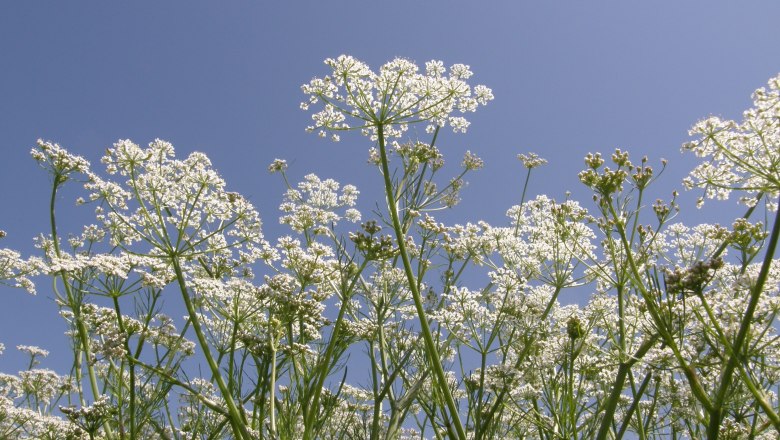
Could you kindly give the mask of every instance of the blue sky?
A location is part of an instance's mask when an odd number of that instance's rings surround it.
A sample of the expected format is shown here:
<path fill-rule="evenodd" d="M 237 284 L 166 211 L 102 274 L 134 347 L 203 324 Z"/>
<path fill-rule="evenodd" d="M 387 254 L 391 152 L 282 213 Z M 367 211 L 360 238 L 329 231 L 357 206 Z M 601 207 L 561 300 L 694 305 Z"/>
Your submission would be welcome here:
<path fill-rule="evenodd" d="M 2 2 L 0 12 L 0 228 L 9 234 L 0 244 L 33 255 L 32 237 L 47 230 L 48 178 L 28 156 L 37 138 L 55 141 L 97 164 L 103 151 L 118 139 L 129 138 L 143 145 L 157 137 L 172 142 L 181 156 L 196 150 L 206 152 L 232 189 L 249 197 L 259 209 L 271 240 L 286 231 L 276 224 L 283 183 L 265 169 L 275 157 L 288 159 L 293 181 L 310 172 L 359 186 L 363 210 L 369 211 L 381 188 L 375 170 L 366 164 L 368 141 L 355 133 L 335 145 L 303 132 L 311 115 L 299 109 L 301 83 L 327 73 L 322 59 L 348 53 L 376 67 L 398 55 L 423 63 L 431 59 L 472 65 L 474 81 L 491 87 L 497 99 L 470 117 L 471 127 L 465 136 L 446 132 L 439 143 L 449 163 L 457 164 L 467 148 L 483 157 L 487 168 L 471 176 L 460 206 L 446 218 L 450 222 L 477 221 L 502 222 L 505 209 L 519 200 L 523 174 L 515 154 L 534 150 L 551 162 L 534 176 L 529 190 L 561 199 L 569 189 L 582 201 L 589 197 L 576 179 L 585 153 L 625 148 L 637 158 L 647 154 L 655 164 L 662 157 L 671 160 L 661 190 L 667 197 L 694 163 L 694 158 L 681 155 L 679 148 L 693 122 L 712 113 L 736 119 L 750 104 L 750 93 L 780 71 L 780 2 L 675 1 L 639 2 L 427 1 L 376 2 L 338 1 L 260 2 Z M 0 372 L 20 368 L 13 346 L 20 344 L 38 345 L 64 355 L 62 332 L 47 282 L 41 282 L 37 298 L 9 289 L 0 289 L 0 339 L 9 349 L 0 359 Z M 74 232 L 89 216 L 73 207 L 75 193 L 62 195 L 60 212 Z M 709 212 L 728 220 L 742 212 L 731 203 Z"/>

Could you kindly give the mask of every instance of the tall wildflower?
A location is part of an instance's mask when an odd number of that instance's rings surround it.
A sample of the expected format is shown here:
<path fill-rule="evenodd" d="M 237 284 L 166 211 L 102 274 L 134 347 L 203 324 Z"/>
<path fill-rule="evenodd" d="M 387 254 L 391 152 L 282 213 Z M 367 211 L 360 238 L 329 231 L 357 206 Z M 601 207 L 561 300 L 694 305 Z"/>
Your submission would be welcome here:
<path fill-rule="evenodd" d="M 711 117 L 697 123 L 689 132 L 696 139 L 683 145 L 683 150 L 689 150 L 705 160 L 691 171 L 684 183 L 689 189 L 696 187 L 704 189 L 704 195 L 699 199 L 698 206 L 702 204 L 705 198 L 727 199 L 732 191 L 742 191 L 740 202 L 752 207 L 766 195 L 768 209 L 777 210 L 780 191 L 780 74 L 769 80 L 768 87 L 756 90 L 753 95 L 753 107 L 744 112 L 742 122 Z M 719 432 L 727 426 L 730 388 L 740 381 L 734 377 L 740 375 L 760 405 L 771 419 L 776 428 L 780 427 L 780 417 L 763 397 L 745 373 L 746 365 L 744 349 L 752 345 L 753 321 L 760 319 L 762 298 L 770 295 L 772 264 L 780 233 L 780 212 L 778 210 L 766 246 L 766 253 L 760 269 L 747 283 L 747 302 L 739 308 L 738 319 L 735 323 L 733 336 L 728 336 L 729 355 L 722 367 L 716 370 L 715 391 L 709 398 L 700 393 L 697 397 L 707 409 L 709 420 L 707 431 L 709 438 L 716 438 Z M 731 244 L 742 248 L 742 254 L 745 259 L 741 271 L 746 273 L 748 256 L 756 252 L 745 247 L 753 234 L 744 234 L 746 225 L 737 225 Z M 723 336 L 733 332 L 725 327 L 719 328 L 721 321 L 710 316 L 713 325 Z M 700 262 L 690 271 L 702 273 L 699 268 L 708 266 Z M 672 277 L 683 274 L 683 281 L 690 278 L 691 273 L 676 272 Z M 699 299 L 706 305 L 706 297 L 700 295 Z"/>
<path fill-rule="evenodd" d="M 144 148 L 128 140 L 121 140 L 108 149 L 102 160 L 109 175 L 120 179 L 105 179 L 95 173 L 89 173 L 86 187 L 92 200 L 100 203 L 97 213 L 112 244 L 125 252 L 157 259 L 161 264 L 152 265 L 142 277 L 159 289 L 169 283 L 176 283 L 186 307 L 189 321 L 225 404 L 228 421 L 235 438 L 251 438 L 230 388 L 231 382 L 222 377 L 219 364 L 221 358 L 212 354 L 212 347 L 222 350 L 219 334 L 224 333 L 223 318 L 243 319 L 249 312 L 257 309 L 255 302 L 238 300 L 239 296 L 251 298 L 253 289 L 245 287 L 238 279 L 252 277 L 251 265 L 257 261 L 275 259 L 275 253 L 263 237 L 259 215 L 251 204 L 239 194 L 227 191 L 225 182 L 211 166 L 209 159 L 196 151 L 183 160 L 175 159 L 173 145 L 157 139 Z M 246 308 L 240 311 L 225 311 L 231 304 Z"/>
<path fill-rule="evenodd" d="M 463 116 L 453 115 L 456 111 L 462 114 L 475 111 L 478 106 L 487 104 L 493 97 L 491 89 L 481 85 L 472 88 L 466 81 L 473 75 L 468 65 L 456 64 L 447 69 L 441 61 L 431 61 L 425 64 L 424 74 L 419 72 L 419 67 L 409 60 L 398 58 L 383 65 L 378 72 L 373 72 L 366 64 L 343 54 L 336 59 L 326 58 L 325 62 L 332 70 L 332 75 L 314 79 L 301 87 L 310 99 L 300 105 L 306 111 L 312 105 L 321 103 L 323 108 L 311 116 L 315 124 L 306 129 L 325 137 L 330 130 L 334 141 L 339 141 L 338 131 L 358 129 L 378 145 L 378 160 L 384 180 L 386 200 L 398 250 L 419 320 L 428 361 L 432 368 L 439 391 L 444 398 L 449 416 L 453 422 L 449 434 L 454 437 L 465 439 L 466 435 L 460 420 L 448 379 L 441 364 L 441 358 L 428 323 L 418 278 L 422 277 L 421 272 L 415 273 L 407 246 L 407 216 L 418 212 L 415 206 L 404 206 L 404 220 L 399 217 L 399 194 L 407 193 L 406 183 L 393 183 L 388 163 L 387 141 L 401 137 L 412 123 L 426 123 L 426 131 L 433 134 L 433 144 L 440 128 L 449 125 L 456 132 L 465 132 L 469 123 Z M 463 163 L 466 169 L 479 168 L 479 162 L 471 157 Z M 457 191 L 463 182 L 457 179 L 449 185 Z M 451 200 L 444 205 L 451 206 L 456 200 Z"/>

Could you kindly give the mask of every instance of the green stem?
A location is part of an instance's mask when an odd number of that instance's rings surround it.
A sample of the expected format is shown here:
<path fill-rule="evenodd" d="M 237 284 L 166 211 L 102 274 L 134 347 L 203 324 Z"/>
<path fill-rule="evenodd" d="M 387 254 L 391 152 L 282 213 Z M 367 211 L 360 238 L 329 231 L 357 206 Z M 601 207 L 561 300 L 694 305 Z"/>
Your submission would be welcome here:
<path fill-rule="evenodd" d="M 345 292 L 341 304 L 338 316 L 334 325 L 334 329 L 322 360 L 319 373 L 313 392 L 310 409 L 304 416 L 305 427 L 304 430 L 304 438 L 308 438 L 312 433 L 313 426 L 315 418 L 318 413 L 319 401 L 325 380 L 328 375 L 334 354 L 335 349 L 339 339 L 344 317 L 348 306 L 349 299 L 348 294 L 353 291 L 355 285 L 359 279 L 362 272 L 368 264 L 368 260 L 364 260 Z"/>
<path fill-rule="evenodd" d="M 616 440 L 620 440 L 623 436 L 628 428 L 631 418 L 634 417 L 634 412 L 636 412 L 637 420 L 637 429 L 640 439 L 641 440 L 647 438 L 644 432 L 645 428 L 643 425 L 641 415 L 639 411 L 639 403 L 646 390 L 649 385 L 653 375 L 652 372 L 648 372 L 645 377 L 638 390 L 632 385 L 634 393 L 634 398 L 624 417 L 624 420 L 616 436 Z M 653 401 L 657 398 L 654 396 Z"/>
<path fill-rule="evenodd" d="M 129 392 L 129 409 L 128 409 L 130 421 L 130 438 L 132 439 L 136 438 L 136 419 L 135 415 L 136 407 L 136 400 L 135 389 L 136 385 L 135 366 L 132 362 L 129 362 L 129 373 L 130 377 Z M 129 335 L 126 330 L 123 321 L 119 303 L 117 296 L 113 296 L 113 300 L 114 308 L 117 314 L 118 326 L 123 335 L 126 335 L 125 342 L 126 357 L 130 357 L 131 353 L 129 345 Z M 120 438 L 124 438 L 124 432 L 120 430 Z M 118 376 L 121 381 L 122 379 L 121 371 Z"/>
<path fill-rule="evenodd" d="M 527 169 L 526 177 L 524 183 L 520 202 L 519 207 L 522 207 L 524 203 L 530 178 L 532 167 Z M 515 227 L 514 234 L 517 235 L 520 227 L 520 217 L 522 216 L 522 212 L 521 208 L 518 212 L 518 216 L 516 220 L 517 223 Z"/>
<path fill-rule="evenodd" d="M 271 362 L 270 389 L 270 400 L 269 404 L 270 424 L 269 430 L 272 438 L 276 438 L 277 434 L 276 429 L 275 400 L 276 377 L 277 359 L 277 341 L 276 337 L 277 329 L 275 325 L 271 325 Z"/>
<path fill-rule="evenodd" d="M 381 400 L 378 398 L 379 392 L 379 381 L 377 363 L 375 356 L 375 350 L 373 342 L 369 344 L 369 358 L 371 365 L 372 390 L 374 399 L 373 412 L 372 418 L 370 440 L 378 440 L 380 431 Z M 382 327 L 380 324 L 378 331 L 381 331 Z"/>
<path fill-rule="evenodd" d="M 184 277 L 177 255 L 172 255 L 171 260 L 185 305 L 187 310 L 189 319 L 208 364 L 212 374 L 218 386 L 227 406 L 228 412 L 228 417 L 231 427 L 236 438 L 249 440 L 252 438 L 247 429 L 247 428 L 235 403 L 231 392 L 225 383 L 220 373 L 219 367 L 216 363 L 209 348 L 208 343 L 202 330 L 196 311 L 186 287 L 186 283 Z"/>
<path fill-rule="evenodd" d="M 94 401 L 99 399 L 101 392 L 97 383 L 97 379 L 92 360 L 93 355 L 91 349 L 88 331 L 82 319 L 80 307 L 81 301 L 79 300 L 78 304 L 74 304 L 75 299 L 71 290 L 66 270 L 62 270 L 58 274 L 62 280 L 66 295 L 69 302 L 68 306 L 73 310 L 79 340 L 86 359 L 86 366 Z M 58 242 L 58 238 L 55 209 L 57 192 L 60 185 L 65 182 L 65 177 L 55 174 L 52 186 L 52 191 L 50 201 L 50 222 L 53 246 L 55 254 L 58 258 L 62 257 Z M 114 438 L 113 432 L 109 425 L 105 425 L 106 437 L 110 440 Z M 82 394 L 80 381 L 79 383 L 80 396 Z M 79 358 L 82 354 L 76 353 Z"/>
<path fill-rule="evenodd" d="M 399 247 L 399 251 L 420 323 L 426 351 L 437 382 L 446 404 L 459 439 L 466 440 L 466 435 L 460 419 L 457 407 L 448 387 L 445 374 L 441 362 L 441 358 L 435 345 L 416 280 L 406 248 L 405 240 L 398 214 L 397 203 L 393 196 L 393 187 L 390 173 L 384 135 L 384 126 L 380 123 L 378 127 L 378 137 L 382 169 L 384 179 L 388 208 L 390 212 L 396 236 L 396 240 Z"/>
<path fill-rule="evenodd" d="M 660 315 L 650 294 L 641 281 L 642 277 L 639 272 L 637 265 L 633 257 L 632 250 L 627 239 L 624 226 L 611 203 L 607 206 L 610 208 L 610 213 L 617 226 L 617 231 L 621 240 L 633 279 L 634 286 L 639 292 L 647 305 L 647 310 L 655 324 L 662 339 L 673 352 L 683 372 L 687 379 L 692 392 L 704 407 L 707 412 L 710 413 L 715 409 L 706 392 L 697 377 L 693 368 L 689 366 L 668 329 L 666 324 Z"/>
<path fill-rule="evenodd" d="M 626 379 L 628 373 L 632 366 L 648 352 L 656 342 L 658 337 L 654 336 L 642 344 L 634 355 L 628 361 L 620 363 L 616 377 L 609 397 L 606 403 L 599 430 L 595 438 L 598 440 L 603 440 L 607 438 L 612 424 L 615 411 L 623 390 L 623 385 Z"/>
<path fill-rule="evenodd" d="M 723 416 L 723 408 L 736 366 L 743 356 L 742 350 L 747 338 L 751 323 L 763 291 L 763 287 L 768 277 L 770 268 L 780 236 L 780 209 L 778 209 L 775 219 L 766 253 L 756 282 L 751 291 L 748 306 L 743 316 L 740 327 L 732 348 L 734 354 L 729 358 L 720 378 L 720 385 L 717 391 L 713 410 L 710 417 L 710 421 L 707 431 L 710 439 L 716 439 L 718 435 Z"/>

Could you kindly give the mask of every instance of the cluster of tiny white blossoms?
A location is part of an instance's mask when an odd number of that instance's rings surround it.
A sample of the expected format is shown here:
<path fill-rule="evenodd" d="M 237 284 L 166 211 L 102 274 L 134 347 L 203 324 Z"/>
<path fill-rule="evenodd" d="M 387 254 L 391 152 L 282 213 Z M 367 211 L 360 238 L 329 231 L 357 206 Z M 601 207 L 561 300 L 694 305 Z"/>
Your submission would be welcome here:
<path fill-rule="evenodd" d="M 224 404 L 215 387 L 209 381 L 199 378 L 192 378 L 188 386 L 197 393 L 184 393 L 180 395 L 178 413 L 181 424 L 178 430 L 179 435 L 184 438 L 191 437 L 195 433 L 203 431 L 228 436 L 228 430 L 224 423 L 222 415 L 215 411 L 212 407 L 220 407 Z"/>
<path fill-rule="evenodd" d="M 570 285 L 577 282 L 575 272 L 579 262 L 593 258 L 595 234 L 585 222 L 590 218 L 586 210 L 574 201 L 557 202 L 545 196 L 539 196 L 533 200 L 510 208 L 507 213 L 512 225 L 507 227 L 494 227 L 483 221 L 476 224 L 457 225 L 448 228 L 444 238 L 444 248 L 456 258 L 469 257 L 494 269 L 503 268 L 514 271 L 522 278 L 533 277 L 550 284 Z M 494 257 L 501 257 L 497 262 Z"/>
<path fill-rule="evenodd" d="M 269 301 L 268 312 L 276 317 L 283 324 L 296 323 L 294 334 L 287 335 L 289 345 L 293 345 L 293 335 L 303 341 L 319 339 L 321 328 L 328 322 L 324 316 L 325 306 L 323 301 L 334 292 L 333 285 L 338 282 L 338 266 L 332 258 L 334 252 L 327 246 L 314 242 L 307 248 L 302 247 L 301 242 L 291 237 L 281 237 L 277 246 L 281 255 L 280 263 L 286 272 L 265 279 L 265 284 L 260 287 L 261 296 Z"/>
<path fill-rule="evenodd" d="M 75 173 L 85 174 L 89 171 L 90 165 L 89 161 L 79 156 L 69 152 L 55 143 L 46 142 L 39 139 L 36 146 L 31 149 L 31 156 L 38 162 L 41 167 L 50 172 L 55 179 L 67 179 L 68 175 Z"/>
<path fill-rule="evenodd" d="M 83 305 L 80 314 L 81 319 L 87 325 L 90 330 L 95 359 L 119 359 L 127 355 L 126 345 L 131 338 L 137 337 L 155 344 L 159 349 L 166 348 L 179 355 L 188 356 L 193 354 L 195 345 L 180 334 L 169 318 L 162 314 L 157 314 L 147 318 L 145 323 L 126 315 L 121 316 L 121 328 L 116 310 L 88 303 Z M 75 326 L 73 313 L 66 311 L 60 313 L 66 321 Z"/>
<path fill-rule="evenodd" d="M 595 238 L 595 233 L 586 223 L 591 218 L 587 210 L 575 201 L 569 200 L 559 203 L 542 195 L 522 205 L 513 206 L 506 212 L 512 223 L 512 228 L 493 228 L 497 233 L 499 246 L 497 250 L 507 267 L 524 270 L 525 276 L 534 276 L 547 284 L 564 286 L 576 284 L 578 276 L 575 272 L 580 262 L 594 259 L 594 247 L 592 242 Z"/>
<path fill-rule="evenodd" d="M 687 188 L 699 187 L 704 189 L 704 197 L 712 199 L 726 199 L 734 189 L 744 191 L 746 195 L 740 197 L 740 201 L 750 206 L 755 205 L 757 193 L 765 193 L 777 196 L 780 191 L 780 75 L 769 80 L 768 87 L 756 90 L 753 95 L 753 107 L 744 112 L 742 122 L 721 119 L 713 116 L 698 122 L 690 131 L 690 135 L 697 138 L 683 145 L 682 149 L 691 151 L 705 160 L 693 169 L 684 183 Z M 703 203 L 703 197 L 699 203 Z"/>
<path fill-rule="evenodd" d="M 361 215 L 359 211 L 354 208 L 359 192 L 354 185 L 344 185 L 339 193 L 340 184 L 331 178 L 323 180 L 314 174 L 309 174 L 297 185 L 297 189 L 289 188 L 285 194 L 283 202 L 280 206 L 280 210 L 285 213 L 280 219 L 280 223 L 289 225 L 293 231 L 300 233 L 306 230 L 322 233 L 329 228 L 335 226 L 342 217 L 354 223 L 360 221 Z M 343 215 L 336 211 L 345 208 Z"/>
<path fill-rule="evenodd" d="M 39 258 L 33 257 L 27 260 L 21 258 L 21 254 L 15 250 L 4 248 L 0 248 L 0 284 L 13 287 L 26 289 L 30 294 L 36 294 L 35 286 L 30 277 L 39 273 L 44 266 L 43 262 Z M 6 232 L 0 229 L 0 239 L 6 237 Z"/>
<path fill-rule="evenodd" d="M 547 160 L 537 155 L 536 153 L 531 152 L 526 155 L 521 153 L 517 155 L 518 160 L 520 160 L 525 168 L 532 169 L 543 165 L 547 163 Z"/>
<path fill-rule="evenodd" d="M 424 74 L 419 72 L 419 67 L 409 59 L 397 58 L 383 65 L 376 74 L 368 65 L 350 56 L 342 55 L 334 59 L 330 57 L 324 61 L 332 70 L 332 74 L 321 78 L 315 78 L 301 88 L 310 98 L 301 104 L 302 110 L 308 110 L 311 105 L 322 103 L 324 108 L 313 115 L 314 125 L 306 129 L 310 131 L 316 131 L 323 137 L 330 131 L 358 129 L 375 139 L 381 127 L 387 138 L 400 137 L 407 129 L 409 124 L 427 121 L 429 131 L 449 125 L 457 132 L 465 132 L 469 123 L 464 117 L 451 115 L 456 110 L 462 113 L 471 112 L 493 99 L 492 90 L 480 84 L 472 88 L 466 81 L 473 75 L 468 65 L 456 64 L 447 69 L 441 61 L 426 62 Z M 339 141 L 339 135 L 333 133 L 332 140 Z"/>
<path fill-rule="evenodd" d="M 78 426 L 86 434 L 91 438 L 98 432 L 101 426 L 107 422 L 116 411 L 116 407 L 110 396 L 106 395 L 101 395 L 92 405 L 82 406 L 80 409 L 74 406 L 60 407 L 60 411 L 64 414 L 72 424 Z"/>
<path fill-rule="evenodd" d="M 451 335 L 467 345 L 480 340 L 483 333 L 488 329 L 496 325 L 500 314 L 498 310 L 502 306 L 501 301 L 494 298 L 486 298 L 486 296 L 494 296 L 495 292 L 484 290 L 480 291 L 463 288 L 453 287 L 450 292 L 441 296 L 445 306 L 430 315 L 439 321 L 449 331 Z"/>
<path fill-rule="evenodd" d="M 48 356 L 49 352 L 35 346 L 18 345 L 17 349 L 26 354 L 29 359 L 26 370 L 19 371 L 16 375 L 0 373 L 0 438 L 9 439 L 68 439 L 79 440 L 83 438 L 78 427 L 59 417 L 51 414 L 57 399 L 71 391 L 73 385 L 69 376 L 61 376 L 49 369 L 36 368 L 40 360 Z"/>
<path fill-rule="evenodd" d="M 211 344 L 221 351 L 227 351 L 231 349 L 231 345 L 236 345 L 234 332 L 240 332 L 242 338 L 256 342 L 260 338 L 266 338 L 270 303 L 262 288 L 254 285 L 250 279 L 236 278 L 231 278 L 224 280 L 205 277 L 191 278 L 189 285 L 202 304 L 199 314 L 202 323 L 209 331 L 207 336 Z M 250 348 L 244 341 L 237 346 Z"/>
<path fill-rule="evenodd" d="M 35 286 L 30 277 L 38 274 L 44 265 L 39 258 L 33 258 L 26 260 L 22 258 L 20 253 L 10 249 L 4 248 L 0 250 L 0 284 L 18 288 L 22 288 L 34 295 L 36 292 Z"/>
<path fill-rule="evenodd" d="M 363 283 L 358 292 L 363 302 L 352 302 L 354 319 L 348 323 L 349 331 L 361 339 L 372 340 L 381 326 L 386 336 L 394 344 L 403 342 L 410 343 L 409 334 L 404 327 L 405 321 L 414 316 L 414 310 L 409 289 L 404 282 L 405 276 L 401 269 L 380 264 L 370 276 L 367 282 Z"/>
<path fill-rule="evenodd" d="M 259 259 L 272 258 L 268 245 L 263 238 L 260 218 L 253 206 L 239 194 L 226 191 L 224 181 L 211 166 L 209 159 L 202 153 L 194 152 L 184 160 L 174 160 L 174 147 L 166 142 L 157 139 L 145 149 L 125 139 L 115 144 L 102 159 L 108 173 L 126 178 L 123 183 L 106 180 L 94 173 L 89 173 L 90 180 L 85 186 L 91 193 L 90 199 L 105 201 L 108 212 L 98 209 L 98 218 L 109 233 L 112 244 L 125 247 L 141 241 L 150 246 L 149 255 L 165 255 L 194 256 L 209 252 L 219 254 L 234 252 L 240 254 L 233 257 L 243 265 Z"/>
<path fill-rule="evenodd" d="M 727 229 L 719 225 L 701 224 L 689 227 L 681 223 L 675 223 L 667 227 L 657 238 L 658 246 L 662 251 L 663 259 L 661 263 L 667 265 L 675 265 L 681 267 L 689 267 L 699 261 L 705 260 L 709 255 L 713 255 L 724 240 L 728 238 L 729 233 Z M 728 251 L 724 250 L 721 255 L 723 257 L 727 256 Z"/>
<path fill-rule="evenodd" d="M 37 248 L 41 249 L 45 258 L 43 260 L 33 257 L 29 261 L 34 263 L 40 273 L 56 276 L 64 271 L 80 281 L 84 288 L 89 287 L 91 292 L 109 294 L 105 280 L 109 278 L 128 280 L 134 274 L 140 277 L 143 286 L 147 287 L 164 288 L 174 277 L 170 265 L 160 258 L 128 252 L 110 253 L 96 253 L 95 251 L 105 238 L 106 232 L 102 227 L 95 225 L 87 225 L 81 235 L 73 235 L 67 240 L 71 247 L 68 253 L 63 247 L 56 251 L 53 239 L 40 234 L 35 240 Z M 103 208 L 98 208 L 99 213 L 103 212 Z"/>
<path fill-rule="evenodd" d="M 88 440 L 87 435 L 77 426 L 58 417 L 42 413 L 38 410 L 25 407 L 19 407 L 15 405 L 14 401 L 6 397 L 0 396 L 0 437 L 8 439 L 31 440 L 48 439 L 81 440 Z"/>

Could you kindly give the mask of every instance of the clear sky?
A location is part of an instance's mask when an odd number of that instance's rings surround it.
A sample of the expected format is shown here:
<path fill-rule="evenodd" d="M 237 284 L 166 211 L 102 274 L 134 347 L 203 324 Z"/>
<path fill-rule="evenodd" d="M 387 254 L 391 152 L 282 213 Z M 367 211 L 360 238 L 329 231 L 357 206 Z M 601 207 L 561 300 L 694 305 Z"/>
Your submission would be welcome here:
<path fill-rule="evenodd" d="M 780 71 L 780 2 L 773 0 L 743 2 L 723 1 L 421 1 L 235 1 L 101 2 L 0 2 L 0 228 L 9 234 L 0 244 L 33 255 L 32 237 L 47 230 L 48 179 L 28 155 L 37 138 L 54 141 L 97 164 L 104 149 L 120 138 L 145 144 L 157 137 L 172 142 L 180 156 L 195 150 L 206 152 L 232 189 L 253 200 L 266 224 L 266 234 L 271 240 L 286 231 L 278 226 L 278 211 L 283 185 L 277 176 L 268 175 L 265 168 L 275 157 L 288 159 L 292 180 L 310 172 L 359 186 L 363 209 L 369 212 L 381 186 L 374 169 L 365 164 L 369 142 L 355 132 L 336 145 L 303 132 L 311 115 L 299 109 L 301 83 L 327 73 L 322 59 L 350 53 L 374 67 L 400 55 L 420 63 L 433 59 L 469 64 L 475 73 L 472 81 L 492 87 L 496 99 L 469 118 L 472 124 L 465 136 L 445 132 L 439 143 L 449 163 L 456 164 L 468 148 L 486 161 L 486 168 L 472 176 L 460 206 L 447 218 L 450 223 L 480 220 L 501 223 L 506 209 L 519 200 L 523 173 L 515 154 L 532 150 L 551 161 L 532 180 L 530 191 L 561 199 L 567 189 L 583 200 L 588 198 L 576 178 L 586 152 L 626 148 L 637 158 L 647 154 L 655 163 L 662 157 L 670 160 L 664 191 L 675 189 L 694 161 L 679 152 L 690 125 L 711 113 L 736 119 L 750 104 L 750 93 Z M 41 282 L 37 298 L 12 289 L 0 289 L 0 340 L 8 349 L 0 359 L 0 372 L 20 369 L 14 347 L 19 344 L 39 345 L 64 356 L 62 330 L 47 282 Z M 63 194 L 61 215 L 72 218 L 72 232 L 89 217 L 72 206 L 75 195 Z"/>

